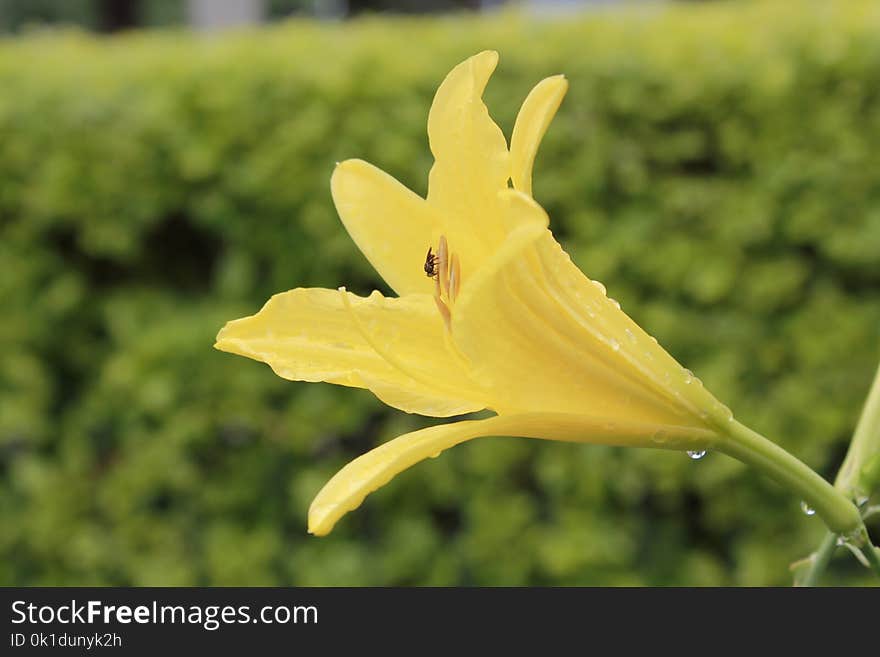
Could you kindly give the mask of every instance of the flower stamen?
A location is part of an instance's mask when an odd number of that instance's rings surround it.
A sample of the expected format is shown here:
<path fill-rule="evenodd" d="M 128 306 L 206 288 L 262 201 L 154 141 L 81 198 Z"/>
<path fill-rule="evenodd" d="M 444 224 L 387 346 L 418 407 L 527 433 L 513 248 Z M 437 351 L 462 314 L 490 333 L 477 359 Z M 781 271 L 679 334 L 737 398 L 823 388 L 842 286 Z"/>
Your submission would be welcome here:
<path fill-rule="evenodd" d="M 444 321 L 447 331 L 451 331 L 451 312 L 444 301 L 443 301 L 439 295 L 435 295 L 433 298 L 442 317 Z"/>
<path fill-rule="evenodd" d="M 441 235 L 439 241 L 437 252 L 437 278 L 444 294 L 449 298 L 448 275 L 448 245 L 445 236 Z"/>
<path fill-rule="evenodd" d="M 448 293 L 450 301 L 454 302 L 457 297 L 459 284 L 461 276 L 460 269 L 460 263 L 456 254 L 452 254 L 450 263 L 449 282 L 448 286 L 449 290 Z"/>
<path fill-rule="evenodd" d="M 434 299 L 441 316 L 448 331 L 451 331 L 451 310 L 458 293 L 461 281 L 460 261 L 456 254 L 450 252 L 447 240 L 444 235 L 440 235 L 436 254 L 432 255 L 430 247 L 428 252 L 435 282 Z M 425 271 L 429 271 L 427 261 Z"/>

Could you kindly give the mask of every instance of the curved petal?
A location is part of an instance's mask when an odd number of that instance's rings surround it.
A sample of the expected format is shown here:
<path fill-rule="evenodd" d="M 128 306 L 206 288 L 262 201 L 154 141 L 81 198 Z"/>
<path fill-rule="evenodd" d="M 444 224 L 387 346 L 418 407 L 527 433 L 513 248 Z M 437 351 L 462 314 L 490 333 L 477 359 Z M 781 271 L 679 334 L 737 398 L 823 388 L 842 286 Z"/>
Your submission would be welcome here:
<path fill-rule="evenodd" d="M 514 188 L 527 194 L 532 195 L 532 170 L 535 157 L 541 141 L 558 109 L 568 88 L 568 82 L 561 74 L 543 80 L 534 87 L 525 100 L 518 114 L 511 137 L 510 154 L 511 177 Z"/>
<path fill-rule="evenodd" d="M 411 295 L 401 298 L 386 298 L 377 292 L 366 298 L 334 290 L 315 288 L 298 288 L 272 297 L 257 314 L 227 323 L 217 336 L 216 348 L 267 363 L 280 376 L 289 380 L 326 382 L 370 389 L 385 403 L 408 412 L 440 417 L 452 416 L 485 408 L 482 391 L 470 383 L 458 355 L 447 348 L 444 326 L 430 295 Z"/>
<path fill-rule="evenodd" d="M 549 411 L 629 418 L 646 422 L 701 426 L 698 418 L 655 391 L 648 380 L 627 368 L 617 353 L 622 345 L 613 338 L 601 339 L 569 317 L 549 293 L 536 248 L 552 236 L 538 219 L 510 219 L 511 225 L 520 223 L 503 246 L 465 286 L 453 313 L 452 332 L 456 345 L 471 362 L 471 377 L 492 391 L 492 408 L 497 411 Z M 545 213 L 531 198 L 520 192 L 510 190 L 501 193 L 507 214 L 546 217 Z"/>
<path fill-rule="evenodd" d="M 504 135 L 491 118 L 481 96 L 489 78 L 497 65 L 498 53 L 485 50 L 454 67 L 437 90 L 428 118 L 428 131 L 430 147 L 435 159 L 429 178 L 428 202 L 442 213 L 445 223 L 444 230 L 450 241 L 456 243 L 466 270 L 473 270 L 503 238 L 503 228 L 496 203 L 497 192 L 507 187 L 510 172 L 507 145 Z"/>
<path fill-rule="evenodd" d="M 613 421 L 579 415 L 547 413 L 530 413 L 495 417 L 483 420 L 465 421 L 431 427 L 408 433 L 383 444 L 349 463 L 328 482 L 317 495 L 309 510 L 309 532 L 319 536 L 328 534 L 343 515 L 359 507 L 367 495 L 386 484 L 396 475 L 426 458 L 438 456 L 445 449 L 474 438 L 492 436 L 512 436 L 613 445 L 653 447 L 672 449 L 709 449 L 717 437 L 707 430 L 686 427 Z"/>
<path fill-rule="evenodd" d="M 426 249 L 436 242 L 442 223 L 436 211 L 426 201 L 380 169 L 362 160 L 352 159 L 338 164 L 331 178 L 331 193 L 339 215 L 347 231 L 370 263 L 396 293 L 401 296 L 412 293 L 430 294 L 433 284 L 423 271 Z"/>
<path fill-rule="evenodd" d="M 703 424 L 711 416 L 725 422 L 732 418 L 730 410 L 715 398 L 690 371 L 684 368 L 661 346 L 621 309 L 619 303 L 607 297 L 605 287 L 600 283 L 591 280 L 583 274 L 549 232 L 545 237 L 536 243 L 537 252 L 546 281 L 545 287 L 548 298 L 553 299 L 560 325 L 567 325 L 581 331 L 587 340 L 612 346 L 615 366 L 622 374 L 650 388 L 658 399 L 663 399 L 695 417 Z"/>

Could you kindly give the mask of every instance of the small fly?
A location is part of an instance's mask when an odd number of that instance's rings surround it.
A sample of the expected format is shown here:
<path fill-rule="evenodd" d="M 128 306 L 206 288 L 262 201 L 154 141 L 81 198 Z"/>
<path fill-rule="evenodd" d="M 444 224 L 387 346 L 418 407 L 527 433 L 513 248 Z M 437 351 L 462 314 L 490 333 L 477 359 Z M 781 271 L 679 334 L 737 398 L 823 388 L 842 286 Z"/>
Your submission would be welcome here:
<path fill-rule="evenodd" d="M 438 275 L 438 266 L 441 257 L 432 253 L 432 247 L 429 246 L 423 268 L 428 277 L 432 278 Z"/>

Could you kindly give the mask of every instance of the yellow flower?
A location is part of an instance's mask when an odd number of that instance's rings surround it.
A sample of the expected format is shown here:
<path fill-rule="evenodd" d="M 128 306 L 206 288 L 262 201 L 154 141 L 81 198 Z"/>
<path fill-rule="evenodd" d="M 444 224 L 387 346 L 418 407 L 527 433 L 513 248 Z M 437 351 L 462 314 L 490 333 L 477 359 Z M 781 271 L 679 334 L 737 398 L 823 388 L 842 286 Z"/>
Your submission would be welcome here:
<path fill-rule="evenodd" d="M 575 266 L 548 230 L 548 216 L 531 196 L 531 171 L 537 148 L 566 91 L 568 82 L 561 76 L 546 78 L 531 91 L 518 115 L 509 147 L 480 97 L 498 61 L 497 52 L 482 52 L 455 67 L 439 87 L 428 117 L 428 135 L 435 162 L 430 172 L 427 200 L 416 195 L 384 172 L 359 159 L 339 163 L 331 178 L 332 195 L 342 221 L 356 244 L 398 296 L 388 299 L 377 291 L 365 298 L 340 290 L 298 288 L 273 296 L 258 314 L 230 322 L 218 334 L 216 348 L 266 362 L 282 378 L 303 381 L 321 381 L 370 389 L 382 402 L 411 413 L 443 418 L 489 408 L 496 416 L 435 426 L 397 437 L 349 463 L 319 492 L 309 511 L 309 532 L 324 536 L 342 516 L 399 472 L 460 442 L 483 436 L 516 436 L 605 444 L 705 451 L 720 438 L 714 427 L 730 419 L 730 412 L 620 309 L 601 284 L 590 280 Z"/>

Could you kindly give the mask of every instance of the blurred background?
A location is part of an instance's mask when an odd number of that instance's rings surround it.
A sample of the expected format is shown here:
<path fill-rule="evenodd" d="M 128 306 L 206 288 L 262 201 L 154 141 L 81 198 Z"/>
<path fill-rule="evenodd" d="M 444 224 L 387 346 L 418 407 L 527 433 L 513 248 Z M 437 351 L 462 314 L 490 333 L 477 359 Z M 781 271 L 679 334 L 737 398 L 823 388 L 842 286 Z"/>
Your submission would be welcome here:
<path fill-rule="evenodd" d="M 830 479 L 837 472 L 880 354 L 880 5 L 875 2 L 443 2 L 244 0 L 0 0 L 0 437 L 0 585 L 789 585 L 789 563 L 810 553 L 824 533 L 820 519 L 801 514 L 798 499 L 722 454 L 692 462 L 684 454 L 499 438 L 464 444 L 399 476 L 321 540 L 305 534 L 310 499 L 338 468 L 373 445 L 433 421 L 391 410 L 365 391 L 281 380 L 265 365 L 211 349 L 224 321 L 256 312 L 272 293 L 305 285 L 389 292 L 345 233 L 331 202 L 328 180 L 336 160 L 366 158 L 424 194 L 431 160 L 424 129 L 433 92 L 451 66 L 485 48 L 499 49 L 502 59 L 485 99 L 506 134 L 530 86 L 550 74 L 565 72 L 572 86 L 537 158 L 534 195 L 550 212 L 553 229 L 578 264 L 747 423 L 778 442 Z M 871 583 L 853 558 L 840 557 L 828 572 L 827 583 Z"/>

